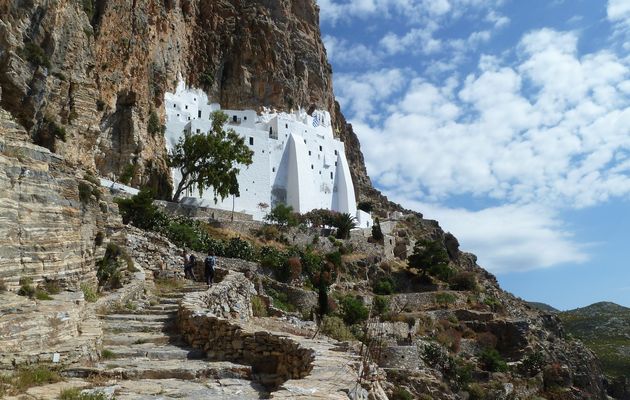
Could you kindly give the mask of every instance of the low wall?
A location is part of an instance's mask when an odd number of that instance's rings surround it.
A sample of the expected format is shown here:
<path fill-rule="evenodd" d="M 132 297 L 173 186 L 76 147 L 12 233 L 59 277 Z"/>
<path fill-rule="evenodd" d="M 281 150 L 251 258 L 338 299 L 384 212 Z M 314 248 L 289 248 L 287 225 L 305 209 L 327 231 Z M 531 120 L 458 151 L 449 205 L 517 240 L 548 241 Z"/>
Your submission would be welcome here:
<path fill-rule="evenodd" d="M 301 346 L 293 340 L 264 331 L 259 331 L 247 322 L 251 316 L 251 298 L 255 293 L 253 284 L 240 273 L 230 272 L 222 281 L 212 286 L 207 292 L 188 293 L 182 301 L 178 314 L 178 324 L 180 331 L 188 343 L 195 348 L 203 349 L 211 360 L 232 362 L 251 365 L 253 378 L 269 388 L 275 388 L 290 379 L 300 379 L 308 375 L 313 368 L 314 352 Z"/>
<path fill-rule="evenodd" d="M 188 199 L 184 199 L 182 203 L 176 203 L 158 200 L 153 203 L 171 214 L 179 215 L 201 220 L 230 221 L 250 221 L 253 219 L 252 215 L 239 212 L 234 212 L 220 209 L 201 207 L 192 202 L 191 204 L 184 204 Z"/>

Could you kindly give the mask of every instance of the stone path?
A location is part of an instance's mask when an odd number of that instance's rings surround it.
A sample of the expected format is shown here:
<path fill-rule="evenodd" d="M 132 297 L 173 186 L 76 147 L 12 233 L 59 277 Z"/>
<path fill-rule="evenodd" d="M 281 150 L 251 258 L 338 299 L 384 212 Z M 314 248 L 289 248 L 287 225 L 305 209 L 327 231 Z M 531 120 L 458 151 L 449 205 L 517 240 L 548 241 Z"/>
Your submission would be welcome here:
<path fill-rule="evenodd" d="M 103 346 L 104 360 L 94 364 L 75 367 L 65 371 L 65 375 L 75 378 L 98 379 L 100 390 L 115 392 L 116 399 L 185 398 L 258 399 L 265 390 L 251 381 L 251 367 L 228 362 L 214 362 L 204 360 L 205 355 L 202 351 L 189 348 L 176 331 L 176 320 L 179 300 L 188 292 L 206 290 L 206 285 L 189 284 L 180 290 L 159 295 L 157 304 L 151 304 L 146 301 L 138 301 L 138 310 L 127 310 L 101 316 L 104 331 Z"/>

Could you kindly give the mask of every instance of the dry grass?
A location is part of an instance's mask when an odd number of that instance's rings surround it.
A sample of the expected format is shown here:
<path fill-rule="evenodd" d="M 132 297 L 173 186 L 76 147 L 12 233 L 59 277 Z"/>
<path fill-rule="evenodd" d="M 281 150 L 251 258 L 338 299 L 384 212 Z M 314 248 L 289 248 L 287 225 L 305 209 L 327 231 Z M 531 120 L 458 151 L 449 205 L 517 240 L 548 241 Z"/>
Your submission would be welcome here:
<path fill-rule="evenodd" d="M 46 384 L 60 382 L 62 378 L 57 371 L 46 365 L 39 365 L 26 368 L 21 368 L 12 375 L 0 375 L 0 398 L 6 395 L 16 395 L 26 392 L 29 388 Z"/>

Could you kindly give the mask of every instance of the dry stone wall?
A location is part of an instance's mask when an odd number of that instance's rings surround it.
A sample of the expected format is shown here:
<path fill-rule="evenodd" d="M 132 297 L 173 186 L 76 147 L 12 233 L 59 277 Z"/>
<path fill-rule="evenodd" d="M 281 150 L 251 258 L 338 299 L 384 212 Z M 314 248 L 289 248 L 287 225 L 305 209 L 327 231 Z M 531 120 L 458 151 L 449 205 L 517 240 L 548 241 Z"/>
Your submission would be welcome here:
<path fill-rule="evenodd" d="M 274 388 L 289 379 L 299 379 L 308 375 L 311 370 L 314 357 L 313 351 L 302 347 L 293 340 L 264 331 L 253 329 L 247 322 L 251 316 L 251 296 L 255 294 L 253 285 L 243 274 L 231 272 L 221 282 L 216 284 L 206 292 L 188 294 L 181 303 L 178 315 L 178 323 L 180 330 L 186 339 L 193 347 L 203 349 L 210 360 L 229 361 L 251 365 L 254 377 L 264 384 Z"/>

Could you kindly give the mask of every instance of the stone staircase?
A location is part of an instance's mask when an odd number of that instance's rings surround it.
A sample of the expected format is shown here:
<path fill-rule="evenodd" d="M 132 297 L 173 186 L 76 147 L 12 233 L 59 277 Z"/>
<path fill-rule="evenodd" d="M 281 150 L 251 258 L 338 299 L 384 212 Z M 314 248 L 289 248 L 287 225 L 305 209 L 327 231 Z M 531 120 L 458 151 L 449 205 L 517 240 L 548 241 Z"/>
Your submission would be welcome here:
<path fill-rule="evenodd" d="M 158 395 L 162 398 L 206 398 L 210 397 L 230 399 L 259 398 L 264 389 L 251 381 L 251 367 L 229 362 L 206 361 L 204 351 L 188 347 L 177 330 L 176 321 L 179 301 L 186 293 L 206 290 L 207 286 L 198 284 L 188 283 L 180 290 L 160 294 L 157 298 L 157 302 L 144 299 L 134 302 L 135 307 L 100 316 L 104 330 L 102 360 L 93 364 L 72 367 L 63 373 L 68 377 L 89 380 L 98 380 L 100 388 L 110 392 L 115 392 L 116 399 L 133 399 L 154 398 Z"/>

